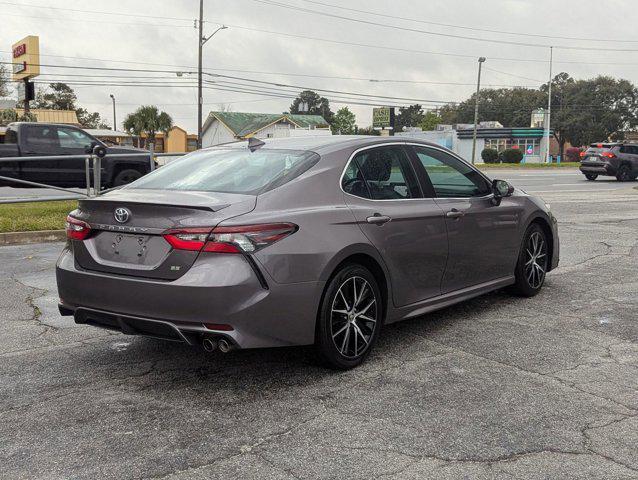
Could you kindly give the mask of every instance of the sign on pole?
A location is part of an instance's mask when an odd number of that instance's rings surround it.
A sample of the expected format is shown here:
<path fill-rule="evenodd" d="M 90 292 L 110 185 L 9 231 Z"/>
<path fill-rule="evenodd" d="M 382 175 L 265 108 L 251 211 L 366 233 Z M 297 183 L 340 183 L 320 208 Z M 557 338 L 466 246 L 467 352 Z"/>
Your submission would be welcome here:
<path fill-rule="evenodd" d="M 394 107 L 380 107 L 378 108 L 373 108 L 373 120 L 372 124 L 373 128 L 384 129 L 392 129 L 394 125 Z"/>
<path fill-rule="evenodd" d="M 39 37 L 35 36 L 28 36 L 12 45 L 12 66 L 13 80 L 18 81 L 38 76 L 40 74 L 39 41 Z"/>

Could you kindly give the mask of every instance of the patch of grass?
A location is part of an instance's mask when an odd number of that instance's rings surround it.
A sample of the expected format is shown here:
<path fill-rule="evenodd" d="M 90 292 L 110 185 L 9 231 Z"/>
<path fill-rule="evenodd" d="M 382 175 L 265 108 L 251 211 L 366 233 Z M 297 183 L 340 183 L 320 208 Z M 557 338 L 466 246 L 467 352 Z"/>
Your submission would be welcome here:
<path fill-rule="evenodd" d="M 64 229 L 64 225 L 67 214 L 71 211 L 77 208 L 77 201 L 73 200 L 69 201 L 40 202 L 0 205 L 0 233 L 9 232 L 52 230 Z"/>
<path fill-rule="evenodd" d="M 563 168 L 577 168 L 580 166 L 580 162 L 561 162 L 560 164 L 556 163 L 532 163 L 510 164 L 503 163 L 497 164 L 481 164 L 475 165 L 480 169 L 518 168 L 529 169 L 540 169 Z"/>

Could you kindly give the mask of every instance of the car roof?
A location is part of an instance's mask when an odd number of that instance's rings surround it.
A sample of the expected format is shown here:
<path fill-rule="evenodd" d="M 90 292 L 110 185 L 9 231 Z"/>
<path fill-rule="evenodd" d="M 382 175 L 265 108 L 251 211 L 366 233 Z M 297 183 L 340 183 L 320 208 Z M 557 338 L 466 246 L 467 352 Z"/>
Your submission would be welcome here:
<path fill-rule="evenodd" d="M 315 136 L 293 137 L 275 138 L 261 139 L 265 144 L 259 148 L 270 149 L 300 150 L 309 151 L 313 151 L 320 154 L 347 148 L 352 147 L 364 147 L 370 145 L 392 143 L 416 143 L 431 146 L 442 147 L 434 143 L 402 136 L 398 137 L 369 136 L 361 135 L 327 135 L 325 136 Z M 214 146 L 209 148 L 247 148 L 247 141 L 240 141 L 227 144 Z"/>

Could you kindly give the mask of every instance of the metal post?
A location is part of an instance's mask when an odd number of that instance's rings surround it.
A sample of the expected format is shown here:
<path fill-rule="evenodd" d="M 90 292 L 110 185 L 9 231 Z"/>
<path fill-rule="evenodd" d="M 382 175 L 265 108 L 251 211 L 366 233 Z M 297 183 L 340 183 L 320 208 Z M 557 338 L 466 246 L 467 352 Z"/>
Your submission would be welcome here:
<path fill-rule="evenodd" d="M 91 157 L 86 157 L 85 160 L 85 172 L 86 186 L 87 194 L 86 192 L 87 197 L 91 198 L 91 190 L 90 173 Z"/>
<path fill-rule="evenodd" d="M 26 117 L 30 112 L 30 101 L 28 100 L 29 96 L 29 79 L 28 77 L 24 79 L 25 94 L 24 105 L 24 113 Z"/>
<path fill-rule="evenodd" d="M 482 64 L 487 59 L 484 57 L 480 57 L 478 60 L 479 66 L 478 73 L 477 88 L 475 100 L 474 124 L 473 137 L 472 152 L 471 163 L 474 164 L 475 163 L 476 149 L 476 144 L 478 124 L 479 104 L 480 84 L 481 80 L 481 76 Z"/>
<path fill-rule="evenodd" d="M 200 6 L 198 30 L 198 101 L 197 132 L 197 146 L 200 150 L 202 146 L 202 118 L 203 104 L 202 71 L 202 61 L 203 39 L 204 39 L 203 32 L 203 0 L 200 0 Z"/>
<path fill-rule="evenodd" d="M 550 162 L 550 137 L 551 115 L 552 84 L 553 58 L 553 47 L 550 47 L 550 62 L 549 73 L 548 96 L 548 109 L 547 109 L 545 126 L 546 128 L 544 136 L 546 140 L 546 149 L 545 162 L 548 163 Z"/>
<path fill-rule="evenodd" d="M 110 98 L 112 99 L 113 109 L 113 131 L 116 131 L 117 129 L 116 113 L 116 109 L 115 98 L 113 94 L 110 94 Z"/>
<path fill-rule="evenodd" d="M 94 185 L 94 196 L 99 196 L 101 189 L 101 158 L 96 155 L 92 155 L 93 161 Z"/>
<path fill-rule="evenodd" d="M 155 169 L 154 152 L 154 142 L 150 142 L 149 145 L 149 151 L 150 167 L 150 171 L 152 171 Z"/>

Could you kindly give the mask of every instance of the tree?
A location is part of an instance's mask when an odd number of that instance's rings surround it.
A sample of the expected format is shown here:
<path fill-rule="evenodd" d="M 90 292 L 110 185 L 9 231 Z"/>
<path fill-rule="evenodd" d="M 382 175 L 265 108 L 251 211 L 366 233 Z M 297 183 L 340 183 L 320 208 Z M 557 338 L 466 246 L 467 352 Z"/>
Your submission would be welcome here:
<path fill-rule="evenodd" d="M 322 97 L 312 90 L 305 90 L 300 93 L 293 101 L 290 107 L 290 114 L 304 114 L 321 115 L 331 126 L 334 119 L 334 113 L 331 111 L 328 99 Z M 302 103 L 307 104 L 307 111 L 300 111 L 300 106 Z"/>
<path fill-rule="evenodd" d="M 332 129 L 333 133 L 344 135 L 350 135 L 355 133 L 356 129 L 356 118 L 355 114 L 348 109 L 348 107 L 343 107 L 337 111 L 332 124 Z"/>
<path fill-rule="evenodd" d="M 394 130 L 398 132 L 402 131 L 404 127 L 415 127 L 419 126 L 423 120 L 424 116 L 421 105 L 416 104 L 408 107 L 400 107 L 398 113 L 395 118 Z"/>
<path fill-rule="evenodd" d="M 24 121 L 31 122 L 38 121 L 35 115 L 31 113 L 24 113 L 20 115 L 13 109 L 6 109 L 4 110 L 0 110 L 0 126 L 6 126 L 10 123 L 20 121 Z"/>
<path fill-rule="evenodd" d="M 0 64 L 0 97 L 8 96 L 9 92 L 9 81 L 10 83 L 8 69 L 5 64 Z"/>
<path fill-rule="evenodd" d="M 80 125 L 85 128 L 107 128 L 109 127 L 101 118 L 98 112 L 90 112 L 84 108 L 76 106 L 77 97 L 73 89 L 65 83 L 51 83 L 47 89 L 38 91 L 36 95 L 35 108 L 59 110 L 71 110 L 75 111 Z"/>
<path fill-rule="evenodd" d="M 437 126 L 442 123 L 442 118 L 434 112 L 429 111 L 424 114 L 422 121 L 419 125 L 423 131 L 428 131 L 435 130 Z"/>
<path fill-rule="evenodd" d="M 147 139 L 146 144 L 150 143 L 154 143 L 157 132 L 163 132 L 167 135 L 173 125 L 173 119 L 165 112 L 160 112 L 156 106 L 140 106 L 137 110 L 126 117 L 123 124 L 124 129 L 129 133 L 138 137 L 145 133 Z"/>

